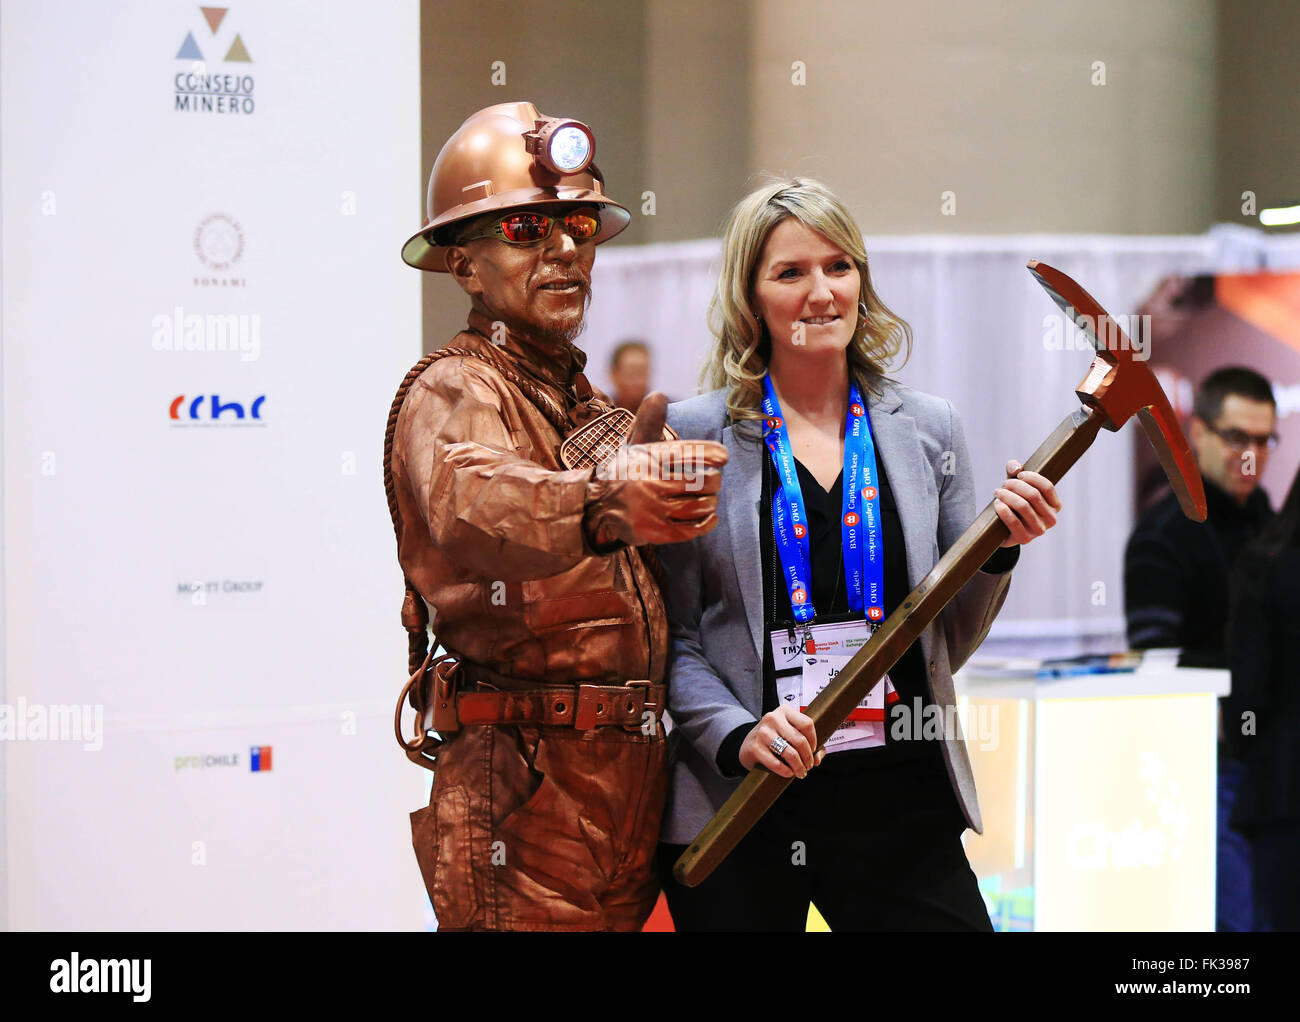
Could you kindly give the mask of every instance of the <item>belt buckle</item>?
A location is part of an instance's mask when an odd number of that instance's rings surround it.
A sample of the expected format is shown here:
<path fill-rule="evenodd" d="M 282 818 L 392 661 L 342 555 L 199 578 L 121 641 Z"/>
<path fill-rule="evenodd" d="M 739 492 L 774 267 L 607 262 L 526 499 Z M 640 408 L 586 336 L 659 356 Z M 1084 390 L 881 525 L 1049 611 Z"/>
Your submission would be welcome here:
<path fill-rule="evenodd" d="M 460 729 L 456 706 L 457 696 L 457 675 L 464 664 L 460 661 L 444 661 L 433 668 L 432 700 L 425 709 L 427 728 L 441 734 L 451 734 Z"/>
<path fill-rule="evenodd" d="M 624 684 L 627 689 L 640 690 L 641 704 L 640 708 L 641 712 L 637 719 L 628 721 L 623 726 L 626 731 L 642 731 L 644 726 L 644 713 L 649 710 L 657 719 L 660 708 L 651 700 L 652 683 L 648 680 L 629 680 Z"/>

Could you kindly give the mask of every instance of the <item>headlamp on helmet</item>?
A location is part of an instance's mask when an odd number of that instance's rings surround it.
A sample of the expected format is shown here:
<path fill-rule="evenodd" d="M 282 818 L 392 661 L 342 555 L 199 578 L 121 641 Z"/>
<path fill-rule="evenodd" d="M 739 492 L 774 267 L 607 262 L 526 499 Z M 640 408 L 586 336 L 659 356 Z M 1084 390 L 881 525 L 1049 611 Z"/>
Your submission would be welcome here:
<path fill-rule="evenodd" d="M 568 175 L 582 172 L 591 164 L 594 157 L 594 136 L 590 128 L 581 122 L 570 119 L 548 118 L 536 120 L 534 130 L 524 135 L 526 151 L 533 155 L 539 164 L 556 175 Z"/>
<path fill-rule="evenodd" d="M 427 193 L 427 216 L 424 226 L 403 245 L 402 257 L 409 265 L 437 272 L 447 272 L 446 251 L 462 233 L 498 226 L 507 211 L 522 211 L 547 217 L 547 224 L 511 223 L 501 229 L 506 241 L 524 245 L 550 233 L 549 219 L 557 215 L 566 221 L 565 230 L 575 239 L 599 244 L 619 234 L 631 221 L 627 209 L 604 194 L 604 180 L 594 162 L 595 148 L 594 132 L 584 123 L 569 117 L 545 115 L 531 102 L 498 103 L 472 114 L 444 144 L 433 166 Z M 567 221 L 584 208 L 595 212 L 590 225 Z M 582 233 L 594 227 L 595 235 Z"/>

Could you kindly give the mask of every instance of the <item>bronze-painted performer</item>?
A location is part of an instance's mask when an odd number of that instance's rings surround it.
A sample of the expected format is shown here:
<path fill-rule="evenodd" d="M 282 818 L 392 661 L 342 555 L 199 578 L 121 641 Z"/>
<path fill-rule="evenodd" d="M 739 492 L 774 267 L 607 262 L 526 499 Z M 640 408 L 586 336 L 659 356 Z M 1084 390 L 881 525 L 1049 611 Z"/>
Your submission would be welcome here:
<path fill-rule="evenodd" d="M 574 346 L 589 299 L 594 246 L 626 228 L 630 214 L 604 194 L 590 129 L 578 121 L 543 116 L 528 102 L 489 106 L 468 119 L 443 147 L 430 177 L 427 224 L 403 248 L 403 259 L 417 268 L 449 273 L 471 299 L 467 328 L 410 373 L 394 404 L 386 453 L 386 483 L 409 593 L 402 618 L 411 636 L 411 701 L 421 716 L 417 741 L 404 743 L 413 759 L 437 761 L 431 803 L 411 816 L 415 850 L 441 929 L 640 929 L 659 895 L 653 861 L 666 787 L 665 747 L 661 723 L 668 631 L 658 585 L 639 546 L 688 540 L 714 527 L 722 446 L 677 440 L 663 428 L 663 396 L 648 397 L 635 420 L 592 389 L 582 372 L 586 356 Z M 427 652 L 427 605 L 446 658 Z"/>

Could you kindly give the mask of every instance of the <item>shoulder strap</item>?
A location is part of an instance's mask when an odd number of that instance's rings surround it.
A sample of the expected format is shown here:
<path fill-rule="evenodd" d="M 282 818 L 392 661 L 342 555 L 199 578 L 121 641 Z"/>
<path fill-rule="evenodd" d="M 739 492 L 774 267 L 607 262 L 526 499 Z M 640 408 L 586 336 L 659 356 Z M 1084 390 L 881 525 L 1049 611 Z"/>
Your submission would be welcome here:
<path fill-rule="evenodd" d="M 383 468 L 384 486 L 396 538 L 400 546 L 402 533 L 391 463 L 396 424 L 407 394 L 417 378 L 437 359 L 451 353 L 447 348 L 420 359 L 408 372 L 400 384 L 392 404 L 387 422 L 383 451 Z M 418 671 L 428 656 L 428 615 L 426 606 L 408 577 L 404 573 L 405 593 L 401 611 L 401 621 L 408 634 L 408 663 L 410 672 Z"/>

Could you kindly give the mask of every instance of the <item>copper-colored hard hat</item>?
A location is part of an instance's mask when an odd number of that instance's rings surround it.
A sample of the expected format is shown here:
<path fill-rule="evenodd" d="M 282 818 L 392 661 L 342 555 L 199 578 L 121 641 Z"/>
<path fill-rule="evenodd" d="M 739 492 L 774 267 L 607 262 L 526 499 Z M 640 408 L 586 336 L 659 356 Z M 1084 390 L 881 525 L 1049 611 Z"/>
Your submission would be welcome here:
<path fill-rule="evenodd" d="M 514 207 L 579 202 L 600 207 L 601 229 L 594 239 L 597 244 L 619 234 L 631 220 L 626 208 L 604 196 L 602 176 L 594 163 L 594 137 L 588 126 L 572 119 L 543 116 L 529 101 L 493 105 L 470 116 L 444 145 L 435 162 L 428 187 L 426 225 L 403 245 L 403 261 L 419 269 L 446 272 L 446 249 L 434 240 L 435 230 L 492 211 Z"/>

